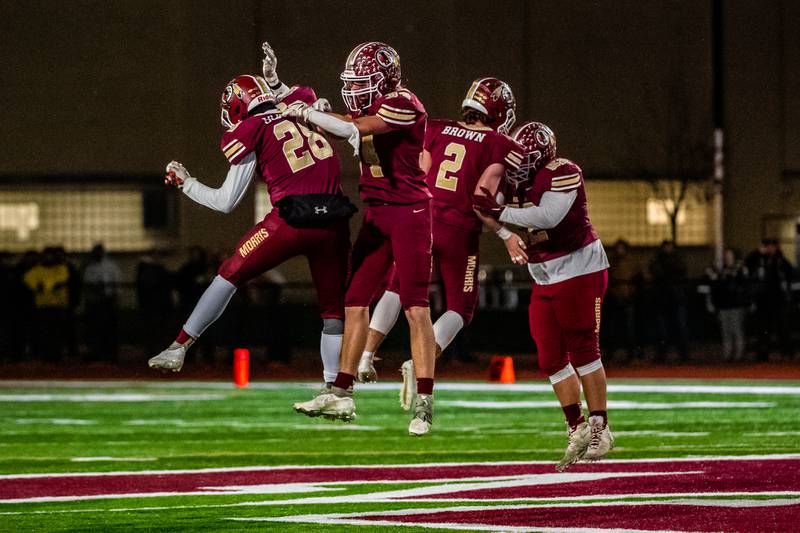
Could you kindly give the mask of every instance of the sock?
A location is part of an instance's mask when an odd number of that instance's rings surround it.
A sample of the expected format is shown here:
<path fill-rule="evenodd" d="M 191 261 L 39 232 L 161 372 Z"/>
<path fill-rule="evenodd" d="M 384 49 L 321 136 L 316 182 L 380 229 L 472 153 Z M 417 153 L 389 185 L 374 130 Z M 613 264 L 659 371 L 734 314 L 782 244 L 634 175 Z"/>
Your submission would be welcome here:
<path fill-rule="evenodd" d="M 372 315 L 369 327 L 385 335 L 392 329 L 396 322 L 402 309 L 399 294 L 386 290 L 376 305 Z"/>
<path fill-rule="evenodd" d="M 583 417 L 580 403 L 563 406 L 562 407 L 566 420 L 569 426 L 573 428 L 585 421 L 584 417 Z"/>
<path fill-rule="evenodd" d="M 338 372 L 335 379 L 334 386 L 346 390 L 350 389 L 353 385 L 356 376 L 346 373 L 342 372 Z"/>
<path fill-rule="evenodd" d="M 434 378 L 416 378 L 417 386 L 417 393 L 420 394 L 433 395 Z"/>
<path fill-rule="evenodd" d="M 604 426 L 606 426 L 608 421 L 607 420 L 607 411 L 603 410 L 599 410 L 595 411 L 590 411 L 590 423 L 594 417 L 598 417 L 602 418 L 603 427 Z"/>
<path fill-rule="evenodd" d="M 331 383 L 336 379 L 339 369 L 339 362 L 342 340 L 342 335 L 334 335 L 323 333 L 321 334 L 320 347 L 320 352 L 323 365 L 323 378 L 326 383 Z"/>
<path fill-rule="evenodd" d="M 201 297 L 183 327 L 184 330 L 191 336 L 195 338 L 199 337 L 224 311 L 237 289 L 235 285 L 218 275 L 217 275 Z"/>
<path fill-rule="evenodd" d="M 459 314 L 453 311 L 446 311 L 433 325 L 434 336 L 437 345 L 441 351 L 445 350 L 453 340 L 457 334 L 464 326 L 464 320 Z"/>
<path fill-rule="evenodd" d="M 185 332 L 185 330 L 181 329 L 181 330 L 176 339 L 175 338 L 175 343 L 180 344 L 184 344 L 188 342 L 189 340 L 193 339 L 192 336 Z"/>
<path fill-rule="evenodd" d="M 365 350 L 362 354 L 361 359 L 362 360 L 366 360 L 370 362 L 374 361 L 373 360 L 374 352 L 368 351 Z"/>

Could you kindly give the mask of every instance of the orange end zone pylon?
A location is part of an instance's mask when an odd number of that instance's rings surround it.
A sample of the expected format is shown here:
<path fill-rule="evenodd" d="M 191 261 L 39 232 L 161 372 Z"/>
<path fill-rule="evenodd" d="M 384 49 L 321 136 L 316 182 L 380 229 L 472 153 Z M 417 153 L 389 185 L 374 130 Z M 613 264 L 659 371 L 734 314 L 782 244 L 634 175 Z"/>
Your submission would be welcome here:
<path fill-rule="evenodd" d="M 249 382 L 249 361 L 250 351 L 246 348 L 236 348 L 234 352 L 233 379 L 236 386 L 242 388 L 247 386 Z"/>
<path fill-rule="evenodd" d="M 515 374 L 513 360 L 512 356 L 493 356 L 490 362 L 489 371 L 489 381 L 511 384 L 515 383 Z"/>

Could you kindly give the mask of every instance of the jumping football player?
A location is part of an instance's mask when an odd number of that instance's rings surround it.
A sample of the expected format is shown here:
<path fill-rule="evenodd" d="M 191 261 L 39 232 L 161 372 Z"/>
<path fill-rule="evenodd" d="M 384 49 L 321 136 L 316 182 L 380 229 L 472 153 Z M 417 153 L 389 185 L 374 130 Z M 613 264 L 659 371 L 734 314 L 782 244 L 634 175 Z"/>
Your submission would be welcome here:
<path fill-rule="evenodd" d="M 447 311 L 433 324 L 437 358 L 452 341 L 460 330 L 471 322 L 477 302 L 478 290 L 479 242 L 482 226 L 487 225 L 503 240 L 513 262 L 524 265 L 527 260 L 523 242 L 518 235 L 507 229 L 493 219 L 477 213 L 473 208 L 473 194 L 480 194 L 480 186 L 496 192 L 506 171 L 518 171 L 525 150 L 507 136 L 515 120 L 515 100 L 509 85 L 495 77 L 476 79 L 470 86 L 462 103 L 462 117 L 461 121 L 448 119 L 428 121 L 421 161 L 422 170 L 427 173 L 428 186 L 433 196 L 433 257 L 443 281 Z M 400 307 L 396 276 L 376 306 L 371 321 L 367 343 L 358 366 L 358 380 L 367 382 L 378 380 L 372 357 L 398 318 Z M 413 397 L 415 383 L 411 361 L 402 364 L 403 384 L 401 391 L 401 406 L 408 410 Z"/>
<path fill-rule="evenodd" d="M 430 431 L 433 413 L 433 386 L 435 355 L 435 344 L 428 302 L 428 291 L 431 267 L 431 195 L 418 159 L 423 148 L 427 114 L 422 104 L 412 92 L 401 86 L 400 58 L 393 48 L 381 42 L 368 42 L 357 46 L 348 56 L 341 78 L 343 82 L 342 95 L 351 115 L 343 116 L 320 112 L 305 104 L 290 105 L 286 112 L 339 137 L 348 139 L 361 158 L 360 195 L 366 206 L 362 228 L 354 244 L 351 257 L 351 274 L 345 300 L 345 328 L 340 371 L 331 392 L 321 394 L 309 402 L 295 404 L 296 411 L 309 415 L 350 420 L 355 416 L 355 405 L 351 391 L 369 328 L 369 306 L 379 286 L 394 262 L 399 286 L 399 297 L 409 323 L 412 357 L 417 377 L 418 396 L 408 433 L 422 436 Z"/>
<path fill-rule="evenodd" d="M 221 188 L 210 188 L 191 176 L 181 163 L 173 161 L 167 165 L 165 183 L 179 188 L 191 199 L 214 210 L 227 213 L 237 206 L 255 176 L 267 185 L 274 209 L 241 238 L 233 255 L 223 262 L 217 275 L 204 293 L 173 343 L 158 355 L 149 360 L 149 366 L 154 369 L 180 371 L 188 348 L 222 313 L 237 289 L 252 278 L 277 266 L 290 258 L 301 255 L 307 258 L 318 296 L 323 324 L 320 346 L 325 382 L 331 384 L 337 375 L 343 328 L 343 299 L 346 282 L 350 244 L 348 219 L 354 209 L 342 192 L 338 157 L 324 136 L 310 130 L 294 118 L 282 116 L 275 92 L 262 77 L 243 75 L 230 80 L 222 93 L 221 118 L 225 130 L 220 146 L 231 167 Z M 328 102 L 317 100 L 313 90 L 307 87 L 287 88 L 274 75 L 272 85 L 295 100 L 326 109 Z M 325 215 L 321 218 L 301 213 L 314 213 L 315 203 L 323 202 Z M 265 59 L 265 71 L 275 71 L 274 53 L 271 62 Z"/>
<path fill-rule="evenodd" d="M 523 189 L 526 207 L 501 207 L 492 196 L 475 196 L 476 208 L 502 222 L 528 228 L 528 267 L 533 280 L 529 317 L 531 334 L 537 346 L 539 367 L 549 378 L 563 410 L 568 427 L 568 447 L 556 469 L 562 472 L 578 460 L 595 461 L 605 457 L 613 446 L 614 439 L 608 425 L 606 375 L 600 358 L 599 337 L 601 308 L 607 284 L 608 261 L 601 242 L 589 219 L 586 193 L 581 169 L 570 160 L 556 157 L 556 139 L 551 129 L 542 123 L 528 122 L 516 130 L 512 137 L 527 149 L 516 183 L 527 177 L 531 180 Z M 581 409 L 581 385 L 589 408 L 588 425 Z"/>

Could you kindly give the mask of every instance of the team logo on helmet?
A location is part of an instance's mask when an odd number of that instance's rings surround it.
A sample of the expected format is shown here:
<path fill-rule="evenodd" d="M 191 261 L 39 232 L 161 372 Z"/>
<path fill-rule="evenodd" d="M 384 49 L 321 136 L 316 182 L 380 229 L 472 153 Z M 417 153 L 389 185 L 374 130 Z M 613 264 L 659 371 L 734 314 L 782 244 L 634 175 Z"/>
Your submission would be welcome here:
<path fill-rule="evenodd" d="M 395 60 L 394 54 L 392 54 L 391 50 L 385 49 L 380 49 L 376 54 L 376 60 L 381 67 L 388 68 L 394 64 Z"/>

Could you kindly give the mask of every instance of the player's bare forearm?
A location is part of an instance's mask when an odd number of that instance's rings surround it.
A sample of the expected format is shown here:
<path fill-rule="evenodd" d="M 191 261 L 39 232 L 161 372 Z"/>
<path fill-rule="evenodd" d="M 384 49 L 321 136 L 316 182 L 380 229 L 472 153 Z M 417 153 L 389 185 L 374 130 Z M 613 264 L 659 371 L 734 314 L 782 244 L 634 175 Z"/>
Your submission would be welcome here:
<path fill-rule="evenodd" d="M 432 158 L 431 153 L 427 150 L 423 150 L 420 154 L 420 158 L 419 163 L 421 170 L 426 174 L 428 173 L 432 165 Z"/>
<path fill-rule="evenodd" d="M 353 121 L 361 136 L 371 135 L 375 135 L 390 132 L 391 128 L 384 120 L 377 116 L 370 115 L 355 118 Z"/>

